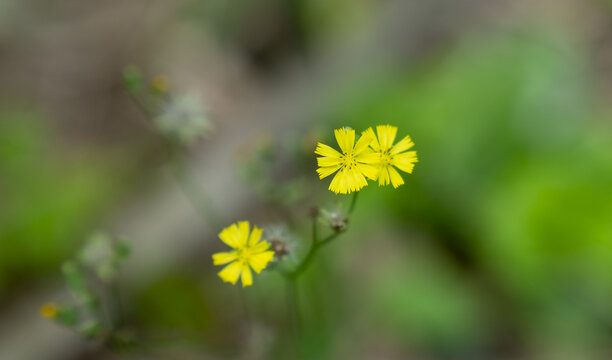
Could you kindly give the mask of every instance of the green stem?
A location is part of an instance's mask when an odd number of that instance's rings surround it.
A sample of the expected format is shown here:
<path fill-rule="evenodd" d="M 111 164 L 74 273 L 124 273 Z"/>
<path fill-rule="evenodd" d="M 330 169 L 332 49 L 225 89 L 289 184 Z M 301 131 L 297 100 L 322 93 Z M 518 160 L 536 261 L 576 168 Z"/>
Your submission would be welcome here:
<path fill-rule="evenodd" d="M 342 232 L 337 232 L 316 243 L 312 244 L 310 249 L 306 256 L 297 268 L 287 275 L 292 279 L 296 279 L 309 267 L 318 251 L 325 245 L 332 241 L 332 240 L 338 236 Z"/>
<path fill-rule="evenodd" d="M 348 212 L 349 217 L 350 216 L 354 210 L 356 202 L 357 202 L 358 196 L 360 192 L 358 191 L 356 192 L 354 192 L 351 202 Z"/>
<path fill-rule="evenodd" d="M 301 315 L 299 298 L 297 281 L 294 279 L 290 279 L 287 283 L 287 294 L 290 306 L 290 311 L 293 315 L 292 322 L 295 334 L 299 337 L 301 330 Z"/>
<path fill-rule="evenodd" d="M 316 219 L 313 219 L 312 232 L 312 237 L 310 246 L 309 250 L 307 254 L 299 265 L 292 271 L 288 273 L 288 277 L 292 280 L 297 279 L 300 274 L 305 271 L 313 259 L 317 251 L 318 251 L 319 245 L 317 233 L 317 224 Z"/>
<path fill-rule="evenodd" d="M 248 336 L 250 336 L 252 332 L 252 320 L 248 305 L 247 297 L 246 292 L 244 288 L 240 288 L 239 290 L 244 313 L 245 321 L 247 325 L 246 327 L 248 332 Z"/>
<path fill-rule="evenodd" d="M 312 232 L 312 238 L 310 247 L 308 252 L 302 261 L 293 271 L 286 273 L 287 277 L 291 279 L 296 279 L 309 267 L 315 256 L 318 251 L 325 245 L 329 243 L 345 231 L 345 230 L 337 231 L 329 235 L 325 238 L 319 241 L 317 231 L 317 224 L 316 219 L 313 219 Z M 350 216 L 353 212 L 355 208 L 357 201 L 359 192 L 355 192 L 353 195 L 347 216 Z"/>
<path fill-rule="evenodd" d="M 318 237 L 317 218 L 313 218 L 312 225 L 312 238 L 308 252 L 297 267 L 292 271 L 287 272 L 278 267 L 279 272 L 284 275 L 287 281 L 287 308 L 290 318 L 294 319 L 293 323 L 298 337 L 301 330 L 301 319 L 299 305 L 298 285 L 297 281 L 302 274 L 308 269 L 318 251 L 324 246 L 332 242 L 332 241 L 346 230 L 340 230 L 333 233 L 320 240 Z M 353 196 L 347 216 L 350 216 L 354 210 L 358 195 L 357 191 Z"/>

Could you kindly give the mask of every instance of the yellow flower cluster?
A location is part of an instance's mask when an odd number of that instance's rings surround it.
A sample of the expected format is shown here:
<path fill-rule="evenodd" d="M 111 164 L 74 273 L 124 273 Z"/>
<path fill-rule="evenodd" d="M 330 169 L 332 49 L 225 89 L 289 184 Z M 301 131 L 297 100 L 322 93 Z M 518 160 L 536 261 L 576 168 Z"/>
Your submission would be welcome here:
<path fill-rule="evenodd" d="M 397 132 L 397 127 L 389 125 L 378 125 L 376 129 L 376 135 L 371 127 L 365 130 L 355 144 L 355 130 L 348 128 L 341 128 L 334 131 L 336 140 L 342 152 L 322 143 L 317 144 L 315 154 L 320 155 L 317 159 L 318 166 L 317 173 L 321 179 L 336 173 L 329 187 L 332 192 L 342 194 L 348 194 L 359 190 L 368 185 L 367 179 L 378 181 L 379 186 L 391 184 L 395 188 L 404 184 L 404 180 L 395 168 L 411 174 L 415 165 L 418 160 L 416 151 L 408 151 L 414 144 L 408 135 L 394 145 Z"/>
<path fill-rule="evenodd" d="M 415 145 L 408 135 L 394 145 L 398 127 L 387 125 L 378 125 L 375 133 L 372 128 L 366 129 L 356 141 L 355 130 L 348 128 L 335 129 L 334 133 L 341 152 L 325 144 L 318 143 L 316 149 L 318 166 L 317 173 L 321 179 L 336 173 L 328 189 L 336 193 L 345 194 L 358 191 L 368 185 L 368 179 L 378 181 L 380 186 L 391 184 L 396 188 L 405 183 L 397 169 L 411 174 L 418 159 L 415 151 L 406 151 Z M 259 274 L 274 258 L 275 252 L 270 249 L 270 244 L 265 240 L 261 240 L 262 230 L 255 225 L 250 232 L 250 222 L 244 221 L 231 225 L 220 232 L 219 238 L 230 247 L 233 251 L 216 253 L 212 255 L 214 265 L 227 265 L 217 274 L 223 281 L 235 284 L 240 279 L 244 288 L 253 284 L 251 269 Z"/>

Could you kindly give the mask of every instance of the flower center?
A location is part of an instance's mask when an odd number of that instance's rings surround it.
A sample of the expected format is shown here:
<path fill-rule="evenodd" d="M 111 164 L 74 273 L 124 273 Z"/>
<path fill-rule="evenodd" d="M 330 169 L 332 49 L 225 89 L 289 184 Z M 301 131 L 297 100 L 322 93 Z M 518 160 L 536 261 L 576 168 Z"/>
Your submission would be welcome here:
<path fill-rule="evenodd" d="M 251 252 L 249 248 L 248 247 L 244 247 L 238 250 L 238 257 L 237 261 L 238 261 L 244 264 L 248 262 L 248 260 L 251 256 Z"/>
<path fill-rule="evenodd" d="M 380 152 L 380 160 L 382 164 L 387 166 L 390 165 L 391 165 L 393 158 L 391 154 L 390 155 L 389 150 L 384 150 L 386 151 Z"/>
<path fill-rule="evenodd" d="M 357 166 L 357 163 L 354 157 L 354 155 L 352 151 L 347 153 L 346 152 L 341 156 L 341 160 L 343 164 L 343 167 L 347 169 L 348 170 L 350 170 Z"/>

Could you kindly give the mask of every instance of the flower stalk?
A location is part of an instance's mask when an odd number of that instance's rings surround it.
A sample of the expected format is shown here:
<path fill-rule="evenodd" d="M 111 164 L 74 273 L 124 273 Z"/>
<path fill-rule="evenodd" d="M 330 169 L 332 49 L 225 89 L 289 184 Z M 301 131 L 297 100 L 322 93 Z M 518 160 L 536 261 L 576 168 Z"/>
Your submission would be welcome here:
<path fill-rule="evenodd" d="M 304 272 L 309 267 L 318 251 L 325 245 L 330 243 L 341 234 L 345 232 L 347 228 L 341 228 L 336 230 L 331 234 L 320 240 L 319 241 L 318 234 L 317 219 L 313 217 L 312 226 L 312 236 L 309 251 L 297 267 L 292 271 L 284 273 L 289 280 L 295 280 L 301 276 Z M 348 214 L 350 216 L 354 210 L 358 197 L 359 191 L 353 193 Z"/>
<path fill-rule="evenodd" d="M 287 293 L 286 298 L 287 304 L 287 308 L 292 315 L 296 336 L 299 336 L 301 329 L 301 314 L 299 302 L 299 295 L 298 280 L 310 266 L 321 248 L 330 243 L 340 235 L 346 231 L 346 227 L 339 228 L 335 228 L 333 233 L 320 240 L 318 236 L 318 231 L 317 216 L 313 216 L 312 221 L 312 236 L 309 249 L 306 255 L 295 269 L 289 272 L 285 272 L 279 269 L 280 272 L 284 275 L 287 280 Z M 350 216 L 354 210 L 357 202 L 359 191 L 353 193 L 348 214 Z"/>

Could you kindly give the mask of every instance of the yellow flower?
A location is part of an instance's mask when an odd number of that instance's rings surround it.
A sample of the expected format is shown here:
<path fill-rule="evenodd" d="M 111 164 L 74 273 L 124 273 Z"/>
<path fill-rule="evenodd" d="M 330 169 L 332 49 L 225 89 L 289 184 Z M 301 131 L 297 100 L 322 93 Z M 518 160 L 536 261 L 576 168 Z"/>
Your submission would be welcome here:
<path fill-rule="evenodd" d="M 376 155 L 368 146 L 374 139 L 373 131 L 364 132 L 355 145 L 355 130 L 347 128 L 341 128 L 334 131 L 337 142 L 341 149 L 342 153 L 325 144 L 318 143 L 314 154 L 321 155 L 317 159 L 318 167 L 317 172 L 321 180 L 337 171 L 328 189 L 335 193 L 347 194 L 359 190 L 367 185 L 366 177 L 375 181 L 378 169 L 373 165 L 379 160 Z"/>
<path fill-rule="evenodd" d="M 264 240 L 260 241 L 263 230 L 255 226 L 249 236 L 249 221 L 242 221 L 223 229 L 219 235 L 220 239 L 235 251 L 217 253 L 212 256 L 214 265 L 221 265 L 229 263 L 225 268 L 221 270 L 218 274 L 224 282 L 229 282 L 235 285 L 240 277 L 243 287 L 252 285 L 252 277 L 250 267 L 258 274 L 273 260 L 274 252 L 268 250 L 269 246 L 268 242 Z"/>
<path fill-rule="evenodd" d="M 378 156 L 378 171 L 377 175 L 379 186 L 387 185 L 390 183 L 396 188 L 404 183 L 402 176 L 394 169 L 397 168 L 408 173 L 412 173 L 415 163 L 418 162 L 416 151 L 404 152 L 411 148 L 414 144 L 409 136 L 405 137 L 393 146 L 397 131 L 397 127 L 389 125 L 380 125 L 376 127 L 378 138 L 374 135 L 374 131 L 370 128 L 365 131 L 375 138 L 370 144 L 370 146 Z"/>
<path fill-rule="evenodd" d="M 165 76 L 161 75 L 156 75 L 151 81 L 151 87 L 153 91 L 160 93 L 165 93 L 168 89 L 168 80 Z"/>
<path fill-rule="evenodd" d="M 58 313 L 58 309 L 56 305 L 51 303 L 47 303 L 40 307 L 40 315 L 46 318 L 54 318 L 56 317 Z"/>

